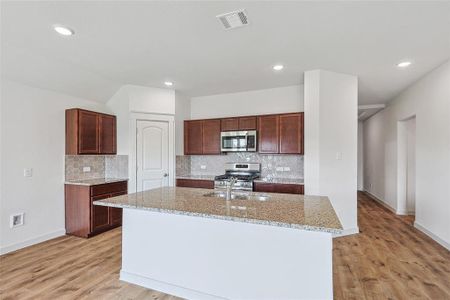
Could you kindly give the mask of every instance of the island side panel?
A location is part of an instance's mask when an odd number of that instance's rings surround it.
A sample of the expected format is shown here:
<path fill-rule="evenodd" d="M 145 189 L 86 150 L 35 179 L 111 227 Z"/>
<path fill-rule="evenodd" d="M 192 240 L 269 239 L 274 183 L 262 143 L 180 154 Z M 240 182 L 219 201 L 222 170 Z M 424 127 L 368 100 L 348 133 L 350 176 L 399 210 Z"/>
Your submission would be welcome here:
<path fill-rule="evenodd" d="M 332 299 L 332 234 L 324 232 L 307 231 L 274 226 L 245 223 L 132 209 L 124 209 L 123 216 L 122 270 L 121 275 L 122 280 L 184 298 L 207 299 L 264 299 Z"/>

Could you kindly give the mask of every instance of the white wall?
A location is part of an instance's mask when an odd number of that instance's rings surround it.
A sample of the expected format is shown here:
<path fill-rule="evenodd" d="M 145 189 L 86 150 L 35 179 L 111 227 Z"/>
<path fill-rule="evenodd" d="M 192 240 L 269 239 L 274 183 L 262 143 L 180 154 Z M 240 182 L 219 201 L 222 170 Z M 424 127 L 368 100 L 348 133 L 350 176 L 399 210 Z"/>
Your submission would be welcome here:
<path fill-rule="evenodd" d="M 358 82 L 355 76 L 319 70 L 305 72 L 305 172 L 305 194 L 328 196 L 344 228 L 344 233 L 348 234 L 358 232 L 357 221 L 357 127 L 358 123 L 357 116 L 357 104 Z"/>
<path fill-rule="evenodd" d="M 407 176 L 406 180 L 407 184 L 406 190 L 407 188 L 406 199 L 407 199 L 406 208 L 409 214 L 415 214 L 415 193 L 416 187 L 415 183 L 416 179 L 415 168 L 415 147 L 416 149 L 415 132 L 416 125 L 415 122 L 415 118 L 412 118 L 407 121 L 406 120 L 407 138 Z"/>
<path fill-rule="evenodd" d="M 397 210 L 397 128 L 398 122 L 415 115 L 416 121 L 416 225 L 449 249 L 450 239 L 450 113 L 450 61 L 431 72 L 404 91 L 391 102 L 388 107 L 365 121 L 364 126 L 364 188 L 369 192 L 393 208 Z"/>
<path fill-rule="evenodd" d="M 117 116 L 117 155 L 129 155 L 129 178 L 128 191 L 131 193 L 136 191 L 136 133 L 136 123 L 137 119 L 156 120 L 163 119 L 167 121 L 172 118 L 167 118 L 161 115 L 175 116 L 175 91 L 169 89 L 165 89 L 131 85 L 125 85 L 120 88 L 106 104 L 109 109 Z M 172 121 L 169 121 L 169 138 L 172 144 L 169 147 L 170 156 L 169 163 L 169 182 L 173 183 L 173 177 L 175 173 L 174 162 L 175 164 L 175 142 L 174 131 Z"/>
<path fill-rule="evenodd" d="M 191 118 L 194 119 L 222 117 L 266 114 L 303 111 L 303 85 L 295 85 L 291 86 L 235 93 L 222 94 L 216 95 L 191 98 Z"/>
<path fill-rule="evenodd" d="M 184 155 L 184 120 L 190 119 L 191 111 L 191 103 L 189 98 L 183 95 L 176 91 L 175 96 L 175 151 L 176 155 Z"/>
<path fill-rule="evenodd" d="M 361 191 L 362 190 L 364 189 L 363 182 L 364 173 L 363 146 L 363 123 L 362 121 L 358 121 L 358 145 L 357 154 L 358 158 L 357 165 L 357 189 Z"/>
<path fill-rule="evenodd" d="M 65 109 L 79 107 L 104 112 L 109 112 L 104 105 L 97 103 L 50 91 L 31 87 L 10 81 L 2 80 L 1 101 L 1 161 L 0 242 L 0 252 L 5 253 L 46 239 L 65 234 L 64 197 L 64 167 L 65 145 Z M 13 229 L 9 228 L 9 218 L 11 213 L 25 212 L 25 225 Z M 33 177 L 23 177 L 23 168 L 33 168 Z"/>
<path fill-rule="evenodd" d="M 173 90 L 147 87 L 132 85 L 125 85 L 120 88 L 106 104 L 109 108 L 117 117 L 117 155 L 130 155 L 130 113 L 134 112 L 139 113 L 160 114 L 175 115 L 175 93 Z"/>

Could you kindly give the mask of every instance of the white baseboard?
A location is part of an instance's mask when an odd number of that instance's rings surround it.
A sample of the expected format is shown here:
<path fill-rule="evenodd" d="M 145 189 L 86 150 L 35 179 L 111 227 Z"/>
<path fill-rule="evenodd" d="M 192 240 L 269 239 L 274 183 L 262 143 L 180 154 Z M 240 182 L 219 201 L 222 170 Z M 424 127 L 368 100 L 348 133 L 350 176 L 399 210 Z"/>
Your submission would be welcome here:
<path fill-rule="evenodd" d="M 450 251 L 450 243 L 448 243 L 430 231 L 420 224 L 415 221 L 413 226 L 428 236 L 441 245 Z"/>
<path fill-rule="evenodd" d="M 121 270 L 120 273 L 120 280 L 141 286 L 168 294 L 186 299 L 212 300 L 222 300 L 226 298 L 224 298 L 204 293 L 194 290 L 182 287 L 168 283 L 156 280 L 146 277 L 137 274 L 131 273 Z"/>
<path fill-rule="evenodd" d="M 0 247 L 0 255 L 1 255 L 14 251 L 30 246 L 58 237 L 65 235 L 66 232 L 65 229 L 62 229 L 49 233 L 24 241 L 6 246 L 2 247 Z"/>
<path fill-rule="evenodd" d="M 392 207 L 388 204 L 382 200 L 378 198 L 378 197 L 367 191 L 364 191 L 365 193 L 369 195 L 372 199 L 380 204 L 395 214 L 398 214 L 395 208 Z"/>
<path fill-rule="evenodd" d="M 355 228 L 344 229 L 341 233 L 337 234 L 333 234 L 333 238 L 337 237 L 341 237 L 351 235 L 360 233 L 359 232 L 359 227 L 355 227 Z"/>

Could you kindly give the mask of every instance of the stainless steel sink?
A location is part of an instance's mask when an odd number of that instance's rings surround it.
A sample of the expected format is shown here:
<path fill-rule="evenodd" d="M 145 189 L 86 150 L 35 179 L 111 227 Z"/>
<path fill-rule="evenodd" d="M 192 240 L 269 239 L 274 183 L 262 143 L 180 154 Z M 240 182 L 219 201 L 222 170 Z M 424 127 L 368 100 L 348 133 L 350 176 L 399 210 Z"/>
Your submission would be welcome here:
<path fill-rule="evenodd" d="M 270 196 L 266 194 L 255 194 L 236 192 L 232 192 L 231 195 L 230 200 L 249 200 L 264 201 L 269 200 Z M 224 199 L 228 198 L 225 191 L 215 191 L 213 192 L 207 193 L 202 196 L 207 197 L 211 197 Z"/>

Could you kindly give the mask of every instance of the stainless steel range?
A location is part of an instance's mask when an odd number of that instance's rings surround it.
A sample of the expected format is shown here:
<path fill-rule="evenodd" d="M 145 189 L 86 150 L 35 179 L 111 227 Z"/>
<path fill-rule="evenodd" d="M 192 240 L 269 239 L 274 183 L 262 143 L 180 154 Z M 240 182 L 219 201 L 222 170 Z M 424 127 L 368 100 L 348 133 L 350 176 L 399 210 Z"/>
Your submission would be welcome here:
<path fill-rule="evenodd" d="M 225 174 L 215 177 L 214 185 L 215 189 L 226 190 L 230 183 L 232 183 L 231 190 L 253 191 L 253 180 L 260 177 L 261 168 L 259 163 L 225 163 Z"/>

